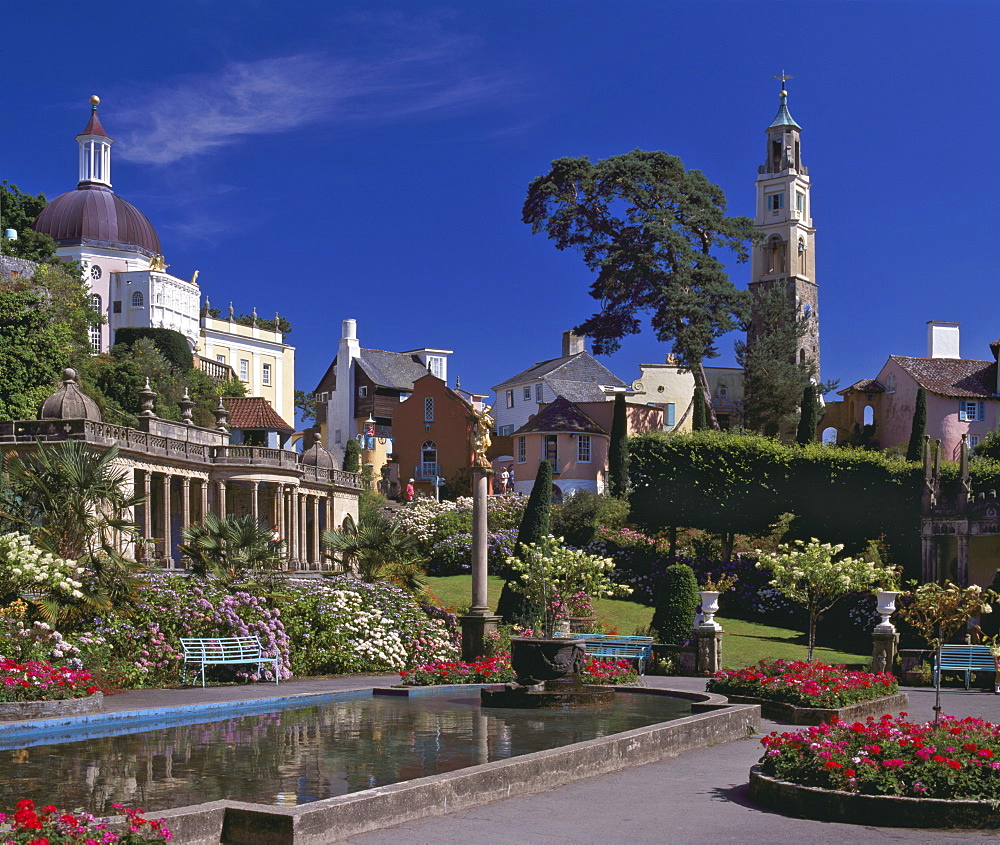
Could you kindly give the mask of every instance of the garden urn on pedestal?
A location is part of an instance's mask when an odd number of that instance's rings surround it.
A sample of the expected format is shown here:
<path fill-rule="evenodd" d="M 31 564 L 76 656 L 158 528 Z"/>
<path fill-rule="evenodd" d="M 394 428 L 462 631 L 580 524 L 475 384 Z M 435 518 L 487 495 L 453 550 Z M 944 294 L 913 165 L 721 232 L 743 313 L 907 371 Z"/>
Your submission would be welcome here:
<path fill-rule="evenodd" d="M 877 594 L 877 611 L 881 618 L 881 622 L 876 626 L 873 632 L 872 672 L 892 672 L 898 648 L 899 636 L 893 624 L 888 620 L 895 610 L 895 599 L 900 594 L 896 591 L 880 590 Z"/>
<path fill-rule="evenodd" d="M 720 593 L 716 591 L 704 590 L 699 592 L 701 599 L 701 610 L 702 618 L 698 626 L 712 628 L 718 631 L 722 631 L 721 625 L 714 620 L 714 616 L 719 610 L 719 603 L 718 601 Z"/>

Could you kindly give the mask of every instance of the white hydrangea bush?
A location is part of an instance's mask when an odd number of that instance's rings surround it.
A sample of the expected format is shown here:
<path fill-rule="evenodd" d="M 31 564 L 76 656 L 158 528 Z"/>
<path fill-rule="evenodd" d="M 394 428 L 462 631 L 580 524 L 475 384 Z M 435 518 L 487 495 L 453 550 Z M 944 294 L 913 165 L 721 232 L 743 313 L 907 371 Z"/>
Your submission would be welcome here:
<path fill-rule="evenodd" d="M 0 536 L 0 587 L 6 594 L 41 591 L 56 594 L 62 598 L 82 599 L 82 581 L 85 571 L 76 561 L 60 558 L 35 546 L 28 536 L 12 532 Z"/>

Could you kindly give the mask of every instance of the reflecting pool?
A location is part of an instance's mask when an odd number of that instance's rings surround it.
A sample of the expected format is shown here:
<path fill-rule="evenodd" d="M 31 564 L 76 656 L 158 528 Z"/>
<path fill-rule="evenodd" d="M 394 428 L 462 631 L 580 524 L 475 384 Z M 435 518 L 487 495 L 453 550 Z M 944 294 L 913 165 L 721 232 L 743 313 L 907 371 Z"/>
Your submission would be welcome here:
<path fill-rule="evenodd" d="M 407 697 L 388 696 L 354 697 L 313 705 L 112 736 L 89 736 L 82 740 L 0 750 L 0 803 L 9 808 L 20 798 L 98 813 L 109 812 L 116 802 L 152 811 L 221 799 L 290 806 L 583 741 L 690 715 L 690 702 L 669 697 L 620 692 L 613 707 L 599 710 L 480 710 L 478 689 L 439 691 Z"/>

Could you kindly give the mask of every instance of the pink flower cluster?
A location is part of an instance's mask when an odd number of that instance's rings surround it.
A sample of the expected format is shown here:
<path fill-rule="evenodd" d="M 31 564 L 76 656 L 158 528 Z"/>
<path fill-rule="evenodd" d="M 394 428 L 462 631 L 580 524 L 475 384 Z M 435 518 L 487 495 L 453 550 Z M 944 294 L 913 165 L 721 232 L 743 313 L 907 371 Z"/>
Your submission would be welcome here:
<path fill-rule="evenodd" d="M 83 670 L 77 670 L 40 661 L 19 662 L 9 659 L 1 659 L 0 664 L 0 700 L 5 702 L 26 701 L 55 700 L 84 697 L 98 691 L 90 672 Z"/>
<path fill-rule="evenodd" d="M 440 661 L 423 665 L 412 670 L 399 672 L 404 685 L 418 686 L 448 684 L 506 683 L 515 680 L 515 673 L 511 667 L 509 654 L 503 654 L 496 657 L 486 658 L 470 663 L 459 661 Z M 623 684 L 635 682 L 638 677 L 636 670 L 627 660 L 603 660 L 595 658 L 587 658 L 581 675 L 584 682 L 594 684 Z"/>
<path fill-rule="evenodd" d="M 799 706 L 825 708 L 836 708 L 893 694 L 899 689 L 896 679 L 891 673 L 872 673 L 848 670 L 844 667 L 816 662 L 779 660 L 761 661 L 756 665 L 737 670 L 725 670 L 714 676 L 708 683 L 709 691 L 725 695 L 740 695 L 787 703 Z"/>
<path fill-rule="evenodd" d="M 781 734 L 775 732 L 760 740 L 766 751 L 761 761 L 765 773 L 794 783 L 852 792 L 942 798 L 1000 800 L 1000 726 L 975 718 L 957 719 L 945 716 L 938 725 L 910 722 L 905 712 L 894 718 L 887 715 L 861 723 L 839 722 Z"/>

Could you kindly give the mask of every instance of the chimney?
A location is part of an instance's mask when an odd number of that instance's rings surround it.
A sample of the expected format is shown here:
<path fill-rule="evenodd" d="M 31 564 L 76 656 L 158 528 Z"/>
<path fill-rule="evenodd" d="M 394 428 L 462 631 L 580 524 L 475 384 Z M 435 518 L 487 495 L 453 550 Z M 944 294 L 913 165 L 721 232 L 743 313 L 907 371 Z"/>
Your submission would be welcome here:
<path fill-rule="evenodd" d="M 960 358 L 959 345 L 959 329 L 960 323 L 945 321 L 927 321 L 927 358 L 943 358 L 956 359 Z"/>
<path fill-rule="evenodd" d="M 357 339 L 356 328 L 356 319 L 346 319 L 342 321 L 342 339 Z"/>
<path fill-rule="evenodd" d="M 571 330 L 563 332 L 562 339 L 562 357 L 569 357 L 585 351 L 585 335 L 578 334 Z"/>

